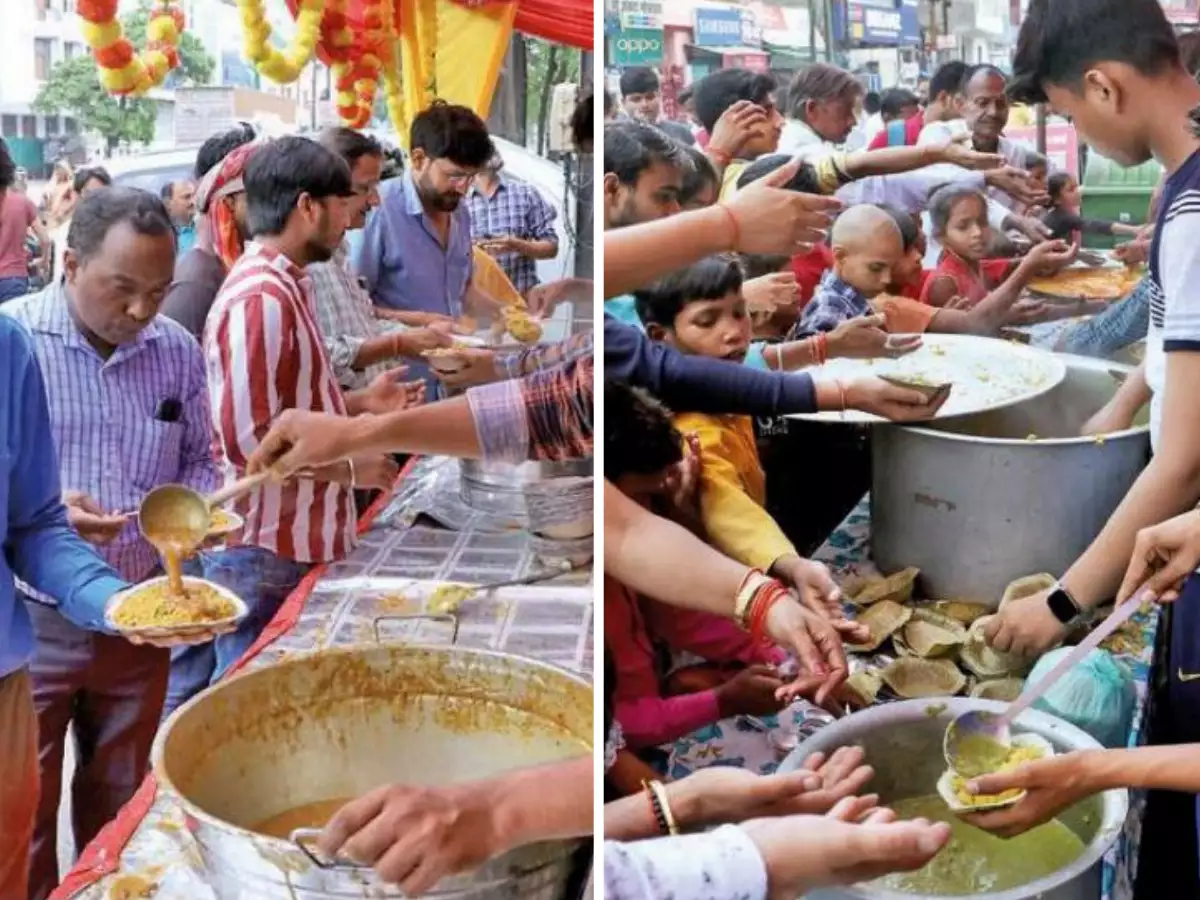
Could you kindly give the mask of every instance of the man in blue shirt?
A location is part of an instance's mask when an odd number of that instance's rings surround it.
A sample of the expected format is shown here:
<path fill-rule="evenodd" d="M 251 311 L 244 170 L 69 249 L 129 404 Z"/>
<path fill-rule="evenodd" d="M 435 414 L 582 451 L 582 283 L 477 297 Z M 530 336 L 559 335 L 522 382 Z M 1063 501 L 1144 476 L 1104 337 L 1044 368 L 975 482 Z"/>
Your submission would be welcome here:
<path fill-rule="evenodd" d="M 179 258 L 192 249 L 196 241 L 195 217 L 196 213 L 196 184 L 187 179 L 167 183 L 161 190 L 161 197 L 171 218 L 176 234 L 176 254 Z"/>
<path fill-rule="evenodd" d="M 473 285 L 471 214 L 463 201 L 475 177 L 496 152 L 484 122 L 470 109 L 437 101 L 414 119 L 411 131 L 410 166 L 405 173 L 381 186 L 379 206 L 368 220 L 354 265 L 376 304 L 389 309 L 440 314 L 458 318 L 466 312 L 485 315 L 496 310 L 500 304 Z M 410 373 L 427 381 L 432 401 L 436 382 L 427 366 L 413 362 Z"/>
<path fill-rule="evenodd" d="M 15 578 L 58 600 L 58 611 L 79 627 L 102 631 L 105 607 L 110 597 L 128 586 L 67 523 L 43 380 L 27 333 L 10 317 L 0 317 L 0 542 L 4 548 L 0 560 L 0 898 L 25 898 L 29 849 L 38 795 L 37 725 L 28 670 L 34 647 L 34 636 L 28 612 L 16 593 Z"/>

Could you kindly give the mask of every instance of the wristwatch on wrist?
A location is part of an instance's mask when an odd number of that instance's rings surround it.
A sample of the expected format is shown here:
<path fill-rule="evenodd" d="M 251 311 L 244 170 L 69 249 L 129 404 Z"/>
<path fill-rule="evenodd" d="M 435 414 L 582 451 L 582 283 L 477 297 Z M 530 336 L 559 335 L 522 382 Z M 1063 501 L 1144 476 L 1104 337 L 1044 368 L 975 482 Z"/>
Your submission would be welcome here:
<path fill-rule="evenodd" d="M 1068 625 L 1083 612 L 1082 608 L 1061 582 L 1057 582 L 1047 598 L 1047 605 L 1050 611 L 1062 625 Z"/>

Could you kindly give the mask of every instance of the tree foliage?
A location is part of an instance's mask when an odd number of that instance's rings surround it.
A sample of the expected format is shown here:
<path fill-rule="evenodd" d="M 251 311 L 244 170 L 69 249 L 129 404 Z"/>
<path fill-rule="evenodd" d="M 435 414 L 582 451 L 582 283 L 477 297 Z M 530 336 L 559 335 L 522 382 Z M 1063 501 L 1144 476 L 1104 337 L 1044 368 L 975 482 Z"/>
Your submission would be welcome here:
<path fill-rule="evenodd" d="M 547 122 L 553 87 L 557 84 L 570 81 L 578 81 L 580 68 L 580 52 L 552 44 L 541 39 L 525 36 L 526 64 L 525 76 L 527 123 L 535 139 L 535 146 L 539 153 L 544 153 L 547 139 Z"/>
<path fill-rule="evenodd" d="M 110 149 L 123 142 L 147 143 L 153 139 L 156 116 L 156 103 L 150 99 L 117 98 L 107 93 L 100 83 L 96 65 L 91 54 L 64 60 L 55 65 L 34 102 L 34 108 L 44 115 L 66 114 L 77 120 L 82 131 L 100 133 Z M 166 87 L 207 84 L 212 77 L 216 64 L 198 39 L 185 31 L 181 38 L 179 49 L 181 61 L 180 68 L 168 76 Z M 139 9 L 122 18 L 125 33 L 140 51 L 145 46 L 149 4 L 144 3 Z"/>

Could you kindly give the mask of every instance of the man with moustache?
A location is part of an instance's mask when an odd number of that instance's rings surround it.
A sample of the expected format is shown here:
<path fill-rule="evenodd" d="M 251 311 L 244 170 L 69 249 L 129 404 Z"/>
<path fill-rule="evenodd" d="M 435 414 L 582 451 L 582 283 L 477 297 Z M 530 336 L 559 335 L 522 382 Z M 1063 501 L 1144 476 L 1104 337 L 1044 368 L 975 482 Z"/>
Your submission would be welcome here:
<path fill-rule="evenodd" d="M 410 170 L 382 186 L 379 207 L 368 220 L 355 265 L 375 303 L 387 309 L 430 313 L 458 318 L 467 312 L 487 315 L 497 310 L 499 303 L 475 284 L 470 213 L 463 201 L 475 178 L 497 151 L 482 119 L 467 107 L 436 101 L 414 119 L 410 132 Z M 410 370 L 427 382 L 429 399 L 434 399 L 437 383 L 427 365 L 413 365 Z"/>
<path fill-rule="evenodd" d="M 246 462 L 275 418 L 289 408 L 343 415 L 401 409 L 409 392 L 405 386 L 386 380 L 364 391 L 344 395 L 330 365 L 312 309 L 311 282 L 304 269 L 311 264 L 330 260 L 343 241 L 354 184 L 345 162 L 315 141 L 302 137 L 285 137 L 260 146 L 244 175 L 248 227 L 254 238 L 231 270 L 211 310 L 205 330 L 204 345 L 217 465 L 227 485 L 245 474 Z M 390 488 L 398 471 L 393 461 L 377 454 L 321 468 L 285 483 L 269 482 L 231 504 L 246 526 L 227 541 L 227 548 L 204 559 L 205 577 L 244 598 L 250 613 L 234 633 L 218 638 L 208 671 L 196 665 L 186 686 L 172 681 L 171 702 L 178 703 L 216 680 L 244 654 L 312 566 L 344 558 L 356 545 L 354 488 Z"/>
<path fill-rule="evenodd" d="M 346 244 L 344 240 L 330 260 L 309 265 L 307 273 L 312 281 L 314 305 L 325 348 L 340 385 L 349 391 L 364 388 L 377 378 L 386 376 L 399 357 L 410 357 L 419 362 L 423 351 L 450 346 L 449 324 L 407 329 L 400 325 L 385 323 L 360 280 L 350 269 Z M 349 230 L 360 230 L 365 226 L 369 212 L 378 206 L 384 154 L 382 146 L 371 137 L 350 128 L 329 128 L 321 134 L 320 143 L 344 161 L 350 170 L 353 194 L 348 200 Z"/>

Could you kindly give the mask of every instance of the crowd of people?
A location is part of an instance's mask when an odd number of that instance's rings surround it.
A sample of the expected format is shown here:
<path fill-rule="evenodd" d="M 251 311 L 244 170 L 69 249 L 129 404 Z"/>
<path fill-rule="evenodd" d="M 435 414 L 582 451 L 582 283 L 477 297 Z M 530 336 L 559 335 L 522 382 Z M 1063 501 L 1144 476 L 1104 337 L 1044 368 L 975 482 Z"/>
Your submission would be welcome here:
<path fill-rule="evenodd" d="M 472 110 L 438 101 L 413 119 L 406 169 L 383 181 L 387 153 L 373 138 L 347 129 L 265 140 L 245 126 L 211 137 L 197 153 L 194 180 L 176 181 L 156 193 L 117 184 L 101 168 L 64 172 L 48 192 L 52 229 L 20 188 L 8 149 L 0 142 L 0 290 L 0 398 L 0 540 L 0 815 L 0 897 L 44 900 L 59 882 L 57 828 L 65 743 L 73 733 L 77 763 L 71 785 L 74 846 L 83 848 L 133 795 L 146 774 L 152 741 L 166 715 L 219 680 L 250 647 L 308 571 L 352 552 L 364 506 L 396 483 L 399 453 L 442 453 L 504 459 L 591 457 L 591 334 L 515 352 L 473 348 L 448 388 L 425 363 L 429 349 L 455 354 L 454 335 L 500 319 L 506 305 L 528 303 L 544 316 L 558 303 L 591 296 L 591 283 L 568 280 L 539 285 L 533 261 L 556 255 L 555 210 L 533 187 L 507 176 L 484 122 Z M 305 417 L 333 417 L 358 440 L 362 423 L 401 428 L 376 447 L 364 442 L 315 465 L 288 467 L 232 505 L 245 527 L 188 561 L 184 570 L 235 592 L 250 610 L 235 630 L 175 647 L 131 643 L 106 625 L 105 608 L 114 595 L 161 572 L 161 560 L 137 528 L 136 511 L 150 489 L 173 482 L 207 493 L 252 471 L 283 435 L 293 455 L 305 451 Z M 418 891 L 471 860 L 434 836 L 389 855 L 414 822 L 433 821 L 454 794 L 396 786 L 351 805 L 326 835 L 332 854 L 342 845 L 395 881 Z M 61 261 L 44 289 L 30 294 L 24 243 L 30 228 L 45 248 L 61 243 Z M 591 149 L 590 103 L 577 111 L 580 149 Z M 489 802 L 499 814 L 506 805 L 499 789 Z M 319 426 L 322 440 L 344 433 Z M 499 839 L 522 840 L 516 826 Z"/>

